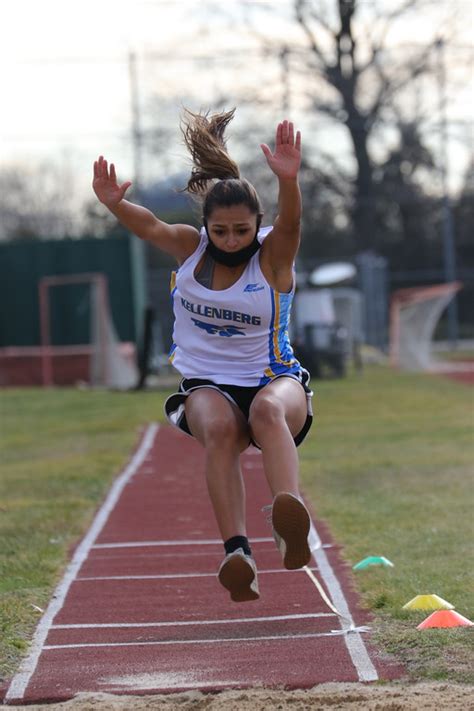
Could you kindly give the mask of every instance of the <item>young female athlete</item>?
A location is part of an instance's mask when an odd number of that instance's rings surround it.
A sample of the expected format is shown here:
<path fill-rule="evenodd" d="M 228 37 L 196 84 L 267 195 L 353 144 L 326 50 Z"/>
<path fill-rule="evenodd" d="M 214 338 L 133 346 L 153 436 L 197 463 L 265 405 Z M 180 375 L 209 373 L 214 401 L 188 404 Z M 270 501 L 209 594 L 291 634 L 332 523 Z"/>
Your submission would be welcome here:
<path fill-rule="evenodd" d="M 295 358 L 288 337 L 288 325 L 294 290 L 294 262 L 300 240 L 301 199 L 298 182 L 301 153 L 301 136 L 287 120 L 277 125 L 274 153 L 266 144 L 260 145 L 268 164 L 278 180 L 278 214 L 272 227 L 260 228 L 263 211 L 255 188 L 244 178 L 226 150 L 225 131 L 234 114 L 234 110 L 213 115 L 185 113 L 183 135 L 194 165 L 186 190 L 202 198 L 202 230 L 184 224 L 166 224 L 146 209 L 123 199 L 131 182 L 117 183 L 115 167 L 101 156 L 94 164 L 93 188 L 99 200 L 134 234 L 173 256 L 179 266 L 171 282 L 175 322 L 170 360 L 183 377 L 178 391 L 168 399 L 164 407 L 169 421 L 194 437 L 205 447 L 207 486 L 226 553 L 217 576 L 235 602 L 259 599 L 257 571 L 246 534 L 245 493 L 240 466 L 240 454 L 252 443 L 261 449 L 266 477 L 273 496 L 272 521 L 274 536 L 288 570 L 305 566 L 311 557 L 308 542 L 310 519 L 299 493 L 297 445 L 305 438 L 312 421 L 309 375 Z"/>

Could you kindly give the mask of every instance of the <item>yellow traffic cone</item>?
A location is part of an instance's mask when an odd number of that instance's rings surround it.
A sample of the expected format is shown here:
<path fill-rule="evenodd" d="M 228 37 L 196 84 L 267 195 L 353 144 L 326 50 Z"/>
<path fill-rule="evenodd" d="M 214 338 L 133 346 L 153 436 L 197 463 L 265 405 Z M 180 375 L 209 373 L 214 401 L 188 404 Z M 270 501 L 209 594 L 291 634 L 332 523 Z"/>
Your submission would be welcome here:
<path fill-rule="evenodd" d="M 435 594 L 428 594 L 426 595 L 418 595 L 412 599 L 403 606 L 403 609 L 412 610 L 442 610 L 440 609 L 450 610 L 455 609 L 453 605 L 442 598 Z"/>

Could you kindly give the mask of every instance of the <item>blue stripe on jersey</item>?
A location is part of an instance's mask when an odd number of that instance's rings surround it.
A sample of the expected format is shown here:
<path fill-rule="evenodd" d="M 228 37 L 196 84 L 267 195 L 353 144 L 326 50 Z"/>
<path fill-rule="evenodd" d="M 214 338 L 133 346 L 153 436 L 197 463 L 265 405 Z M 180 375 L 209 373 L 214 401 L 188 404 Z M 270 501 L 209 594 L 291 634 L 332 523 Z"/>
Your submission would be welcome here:
<path fill-rule="evenodd" d="M 174 342 L 171 346 L 168 356 L 168 360 L 172 363 L 174 358 L 175 351 L 177 347 L 177 346 Z"/>
<path fill-rule="evenodd" d="M 284 364 L 277 364 L 273 366 L 271 370 L 268 367 L 259 382 L 259 385 L 265 385 L 272 381 L 277 376 L 285 374 L 297 374 L 301 369 L 299 362 L 295 360 L 293 360 L 291 367 Z"/>
<path fill-rule="evenodd" d="M 297 372 L 299 369 L 299 363 L 295 358 L 289 340 L 288 333 L 289 315 L 293 297 L 293 293 L 285 294 L 281 294 L 270 288 L 272 312 L 269 333 L 269 366 L 265 371 L 264 375 L 259 384 L 265 384 L 271 381 L 275 376 L 290 372 Z"/>
<path fill-rule="evenodd" d="M 278 361 L 290 366 L 294 363 L 293 351 L 289 342 L 288 332 L 289 316 L 293 297 L 293 293 L 288 294 L 279 294 L 280 308 L 280 314 L 278 336 Z"/>

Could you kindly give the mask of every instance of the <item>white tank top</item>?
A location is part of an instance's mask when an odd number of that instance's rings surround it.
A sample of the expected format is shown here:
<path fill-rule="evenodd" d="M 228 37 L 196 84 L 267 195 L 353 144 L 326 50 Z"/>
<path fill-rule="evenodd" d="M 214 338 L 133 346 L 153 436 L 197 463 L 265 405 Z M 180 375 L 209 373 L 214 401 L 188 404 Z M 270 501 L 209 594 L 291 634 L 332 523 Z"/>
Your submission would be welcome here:
<path fill-rule="evenodd" d="M 290 293 L 279 293 L 270 286 L 261 271 L 258 251 L 249 261 L 243 273 L 236 283 L 224 290 L 212 290 L 203 286 L 195 279 L 194 272 L 208 244 L 207 232 L 202 227 L 198 247 L 171 277 L 171 291 L 175 320 L 173 334 L 173 344 L 170 351 L 170 361 L 183 377 L 207 379 L 218 384 L 228 384 L 252 387 L 265 384 L 278 375 L 298 372 L 301 366 L 294 356 L 288 337 L 288 327 L 294 287 Z M 273 227 L 259 229 L 258 238 L 261 243 Z"/>

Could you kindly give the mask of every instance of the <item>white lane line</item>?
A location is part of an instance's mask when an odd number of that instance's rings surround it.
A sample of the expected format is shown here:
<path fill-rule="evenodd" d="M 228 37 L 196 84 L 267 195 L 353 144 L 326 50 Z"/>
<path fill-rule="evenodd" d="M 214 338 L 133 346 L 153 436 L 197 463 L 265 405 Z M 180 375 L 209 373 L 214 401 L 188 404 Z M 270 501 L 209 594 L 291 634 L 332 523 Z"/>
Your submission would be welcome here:
<path fill-rule="evenodd" d="M 188 561 L 195 558 L 205 558 L 208 560 L 215 560 L 218 565 L 221 561 L 221 554 L 208 549 L 198 550 L 194 549 L 185 552 L 173 550 L 170 552 L 164 552 L 161 550 L 148 549 L 138 552 L 134 551 L 133 556 L 133 560 L 142 559 L 161 563 L 162 560 L 172 558 L 176 560 L 179 558 L 184 558 Z M 96 552 L 89 556 L 89 561 L 95 566 L 100 563 L 115 561 L 119 562 L 128 561 L 128 556 L 126 552 L 123 555 L 121 550 L 116 551 L 106 551 Z M 280 559 L 280 554 L 274 544 L 272 548 L 264 548 L 254 549 L 256 558 L 259 560 L 268 554 L 273 557 L 273 553 Z"/>
<path fill-rule="evenodd" d="M 267 622 L 277 622 L 291 620 L 311 619 L 329 617 L 335 617 L 334 613 L 300 613 L 286 615 L 225 619 L 178 621 L 168 621 L 137 623 L 90 623 L 64 624 L 52 625 L 50 629 L 98 629 L 121 628 L 173 627 L 184 626 L 216 625 Z"/>
<path fill-rule="evenodd" d="M 194 578 L 200 578 L 209 577 L 216 578 L 216 572 L 212 572 L 210 573 L 188 573 L 166 574 L 135 575 L 101 576 L 80 577 L 76 578 L 76 582 L 93 581 L 122 580 L 122 581 L 131 580 L 150 580 L 171 579 Z M 271 574 L 287 574 L 303 572 L 303 569 L 296 571 L 290 571 L 283 568 L 274 569 L 258 570 L 258 575 Z M 318 569 L 314 568 L 309 570 L 315 571 Z"/>
<path fill-rule="evenodd" d="M 298 639 L 307 639 L 323 637 L 333 637 L 338 633 L 332 632 L 323 632 L 321 633 L 307 633 L 283 635 L 254 636 L 250 637 L 224 638 L 218 638 L 183 640 L 144 641 L 111 643 L 107 642 L 103 643 L 86 643 L 55 645 L 44 645 L 43 650 L 58 650 L 83 648 L 122 647 L 158 646 L 177 645 L 204 644 L 216 644 L 269 641 L 284 641 Z"/>
<path fill-rule="evenodd" d="M 52 597 L 51 601 L 35 632 L 28 656 L 23 660 L 17 673 L 12 680 L 5 697 L 5 703 L 23 699 L 28 684 L 35 670 L 53 619 L 61 610 L 70 587 L 87 556 L 95 541 L 105 525 L 124 488 L 140 467 L 151 449 L 157 432 L 160 427 L 156 424 L 151 424 L 147 428 L 139 446 L 129 463 L 113 484 L 104 502 L 97 513 L 91 526 L 77 549 Z"/>
<path fill-rule="evenodd" d="M 143 541 L 123 542 L 96 544 L 92 546 L 92 550 L 107 549 L 133 548 L 148 547 L 196 546 L 215 545 L 223 546 L 221 539 L 193 539 L 191 540 Z M 275 543 L 273 537 L 259 537 L 249 539 L 251 544 L 258 543 L 266 543 L 268 542 Z M 318 545 L 324 548 L 333 548 L 332 544 L 321 544 L 320 541 Z"/>
<path fill-rule="evenodd" d="M 333 604 L 344 617 L 340 622 L 342 631 L 348 631 L 354 624 L 348 605 L 340 584 L 329 562 L 326 554 L 322 547 L 314 546 L 312 553 L 320 574 L 330 595 Z M 343 638 L 360 681 L 377 681 L 379 676 L 370 658 L 364 642 L 359 632 L 352 631 L 344 634 Z M 316 542 L 321 540 L 313 523 L 310 537 Z"/>
<path fill-rule="evenodd" d="M 157 546 L 159 547 L 176 546 L 181 546 L 222 545 L 222 539 L 194 539 L 190 540 L 145 541 L 129 542 L 121 542 L 101 544 L 97 544 L 92 547 L 94 550 L 100 549 L 129 548 Z M 250 540 L 250 543 L 263 542 L 274 542 L 274 538 L 269 537 L 263 538 L 254 538 Z"/>

